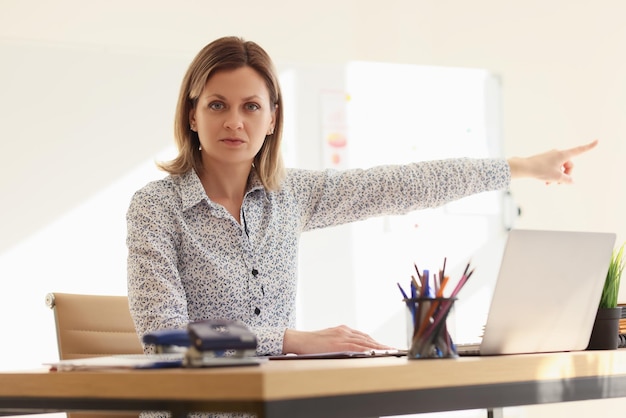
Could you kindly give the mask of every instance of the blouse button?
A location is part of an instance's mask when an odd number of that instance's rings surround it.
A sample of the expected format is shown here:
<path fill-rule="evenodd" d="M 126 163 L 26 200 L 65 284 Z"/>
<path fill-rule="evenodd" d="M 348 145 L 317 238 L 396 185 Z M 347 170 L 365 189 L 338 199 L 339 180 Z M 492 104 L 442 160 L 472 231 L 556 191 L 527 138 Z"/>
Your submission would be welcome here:
<path fill-rule="evenodd" d="M 254 311 L 255 314 L 258 315 L 259 315 L 261 311 L 260 310 L 257 306 Z"/>
<path fill-rule="evenodd" d="M 251 272 L 254 277 L 255 275 L 255 278 L 258 274 L 259 273 L 257 269 L 255 268 L 253 268 Z"/>

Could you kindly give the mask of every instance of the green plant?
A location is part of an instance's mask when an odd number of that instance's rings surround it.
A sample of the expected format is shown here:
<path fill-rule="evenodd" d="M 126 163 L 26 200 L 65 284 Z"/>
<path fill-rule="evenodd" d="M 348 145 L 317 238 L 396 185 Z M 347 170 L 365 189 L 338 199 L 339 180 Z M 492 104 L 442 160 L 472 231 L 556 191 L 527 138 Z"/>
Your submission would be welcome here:
<path fill-rule="evenodd" d="M 617 307 L 618 296 L 621 278 L 622 273 L 626 264 L 626 258 L 624 252 L 626 241 L 619 249 L 615 249 L 613 252 L 609 267 L 605 281 L 600 303 L 600 308 L 613 308 Z"/>

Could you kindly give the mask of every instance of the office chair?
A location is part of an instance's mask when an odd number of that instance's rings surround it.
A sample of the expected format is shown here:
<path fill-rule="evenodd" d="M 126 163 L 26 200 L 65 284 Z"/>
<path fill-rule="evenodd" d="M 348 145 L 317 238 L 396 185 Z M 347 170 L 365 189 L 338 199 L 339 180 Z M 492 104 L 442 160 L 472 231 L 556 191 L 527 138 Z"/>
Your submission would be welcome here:
<path fill-rule="evenodd" d="M 46 305 L 54 311 L 59 359 L 75 359 L 120 354 L 143 354 L 142 346 L 136 332 L 129 310 L 127 296 L 94 295 L 59 293 L 48 293 L 45 299 Z M 67 418 L 123 418 L 138 417 L 138 414 L 118 413 L 105 414 L 99 413 L 70 413 Z"/>

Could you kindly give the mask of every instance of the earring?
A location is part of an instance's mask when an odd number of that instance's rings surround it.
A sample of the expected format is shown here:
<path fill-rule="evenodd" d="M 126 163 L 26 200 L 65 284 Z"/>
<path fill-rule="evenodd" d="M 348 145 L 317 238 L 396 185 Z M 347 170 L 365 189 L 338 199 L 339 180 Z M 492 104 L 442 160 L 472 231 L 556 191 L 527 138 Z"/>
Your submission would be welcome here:
<path fill-rule="evenodd" d="M 198 149 L 200 151 L 202 151 L 202 146 L 200 145 Z"/>

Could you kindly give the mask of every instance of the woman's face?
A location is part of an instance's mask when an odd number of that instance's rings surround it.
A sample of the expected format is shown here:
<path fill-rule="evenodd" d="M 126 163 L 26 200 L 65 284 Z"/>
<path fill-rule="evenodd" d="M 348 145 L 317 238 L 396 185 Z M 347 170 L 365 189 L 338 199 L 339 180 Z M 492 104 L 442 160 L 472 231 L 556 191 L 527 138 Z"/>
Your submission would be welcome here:
<path fill-rule="evenodd" d="M 191 129 L 198 133 L 204 163 L 217 163 L 243 164 L 250 166 L 255 156 L 261 148 L 266 136 L 273 132 L 275 121 L 275 106 L 270 101 L 270 96 L 264 80 L 256 71 L 249 67 L 243 67 L 233 70 L 225 70 L 217 72 L 210 77 L 198 99 L 196 107 L 189 113 Z"/>

